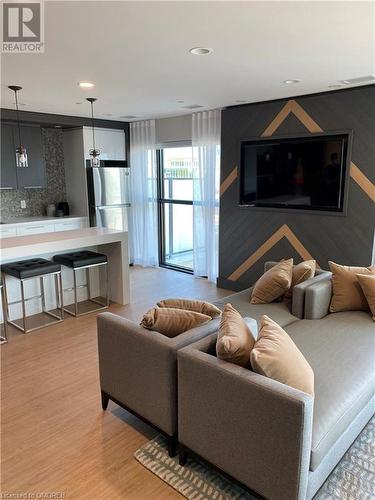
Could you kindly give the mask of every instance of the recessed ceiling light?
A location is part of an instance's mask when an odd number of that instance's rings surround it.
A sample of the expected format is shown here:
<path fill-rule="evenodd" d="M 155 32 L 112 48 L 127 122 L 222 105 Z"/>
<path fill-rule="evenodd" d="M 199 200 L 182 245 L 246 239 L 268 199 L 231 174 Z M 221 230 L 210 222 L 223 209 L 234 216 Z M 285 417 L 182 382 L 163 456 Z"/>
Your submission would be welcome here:
<path fill-rule="evenodd" d="M 328 88 L 333 89 L 337 89 L 342 87 L 342 85 L 340 84 L 331 84 L 333 85 L 329 85 Z"/>
<path fill-rule="evenodd" d="M 289 80 L 284 80 L 283 83 L 286 84 L 296 84 L 301 82 L 301 80 L 297 79 L 287 79 Z"/>
<path fill-rule="evenodd" d="M 121 116 L 120 118 L 129 119 L 134 119 L 138 117 L 134 115 L 123 115 L 125 116 Z"/>
<path fill-rule="evenodd" d="M 103 113 L 103 116 L 113 116 L 113 114 L 111 113 Z"/>
<path fill-rule="evenodd" d="M 83 102 L 77 102 L 74 104 L 79 105 L 83 104 L 81 103 Z"/>
<path fill-rule="evenodd" d="M 18 103 L 18 106 L 26 106 L 26 104 L 24 103 Z M 13 102 L 13 106 L 14 105 L 17 103 Z"/>
<path fill-rule="evenodd" d="M 82 88 L 91 88 L 95 86 L 93 83 L 89 82 L 79 82 L 79 86 Z"/>
<path fill-rule="evenodd" d="M 207 55 L 212 53 L 213 51 L 213 49 L 212 48 L 204 47 L 196 47 L 190 49 L 189 52 L 194 55 Z"/>
<path fill-rule="evenodd" d="M 187 105 L 182 107 L 182 109 L 195 109 L 204 107 L 204 106 L 197 104 L 193 104 L 191 105 Z"/>
<path fill-rule="evenodd" d="M 368 75 L 360 77 L 351 78 L 343 80 L 340 80 L 339 83 L 342 83 L 347 85 L 352 84 L 356 84 L 370 82 L 374 82 L 375 80 L 375 75 L 373 74 L 369 75 Z"/>
<path fill-rule="evenodd" d="M 182 103 L 186 102 L 183 100 L 177 100 L 176 102 L 181 104 Z"/>
<path fill-rule="evenodd" d="M 242 99 L 238 99 L 234 102 L 239 103 L 246 103 L 247 101 Z"/>

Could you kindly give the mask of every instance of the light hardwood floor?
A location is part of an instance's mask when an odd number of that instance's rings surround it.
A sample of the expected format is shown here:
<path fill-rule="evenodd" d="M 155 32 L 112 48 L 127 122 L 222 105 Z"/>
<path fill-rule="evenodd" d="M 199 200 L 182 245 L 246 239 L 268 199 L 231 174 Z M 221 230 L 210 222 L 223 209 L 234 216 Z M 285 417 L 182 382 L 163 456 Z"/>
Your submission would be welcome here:
<path fill-rule="evenodd" d="M 1 450 L 1 489 L 4 499 L 6 493 L 24 493 L 63 492 L 66 499 L 109 500 L 124 499 L 141 500 L 177 499 L 181 496 L 138 463 L 133 457 L 133 452 L 154 435 L 154 431 L 111 401 L 106 412 L 101 411 L 98 375 L 96 332 L 96 313 L 78 318 L 67 316 L 63 323 L 26 335 L 10 330 L 9 343 L 1 346 L 1 429 L 2 433 Z M 145 311 L 161 298 L 176 296 L 214 300 L 230 294 L 203 280 L 194 278 L 190 275 L 160 268 L 154 269 L 132 268 L 131 273 L 132 302 L 127 306 L 111 305 L 110 311 L 137 321 Z"/>

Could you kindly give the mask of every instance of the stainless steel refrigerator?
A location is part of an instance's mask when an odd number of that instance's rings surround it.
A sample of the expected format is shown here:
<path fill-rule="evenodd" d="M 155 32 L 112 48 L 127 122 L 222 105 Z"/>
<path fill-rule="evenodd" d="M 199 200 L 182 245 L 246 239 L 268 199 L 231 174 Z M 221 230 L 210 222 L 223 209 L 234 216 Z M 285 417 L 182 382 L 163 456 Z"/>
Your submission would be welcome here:
<path fill-rule="evenodd" d="M 88 160 L 86 164 L 88 192 L 90 226 L 105 227 L 129 232 L 131 212 L 129 177 L 130 170 L 127 166 L 126 161 L 102 160 L 100 167 L 91 167 Z M 130 234 L 128 235 L 130 262 L 132 261 L 131 255 Z"/>

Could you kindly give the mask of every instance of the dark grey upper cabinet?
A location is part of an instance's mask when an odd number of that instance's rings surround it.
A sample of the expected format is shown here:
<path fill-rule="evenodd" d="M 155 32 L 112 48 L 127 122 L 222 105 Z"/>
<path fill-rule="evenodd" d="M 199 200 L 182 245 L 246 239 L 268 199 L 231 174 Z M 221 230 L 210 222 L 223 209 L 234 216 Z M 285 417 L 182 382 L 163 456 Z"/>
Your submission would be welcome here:
<path fill-rule="evenodd" d="M 16 155 L 15 146 L 13 138 L 13 131 L 14 127 L 11 125 L 1 125 L 1 158 L 0 181 L 0 185 L 1 189 L 17 189 L 16 163 Z"/>
<path fill-rule="evenodd" d="M 21 189 L 45 188 L 45 160 L 42 142 L 41 127 L 23 126 L 21 128 L 21 136 L 22 144 L 26 149 L 28 161 L 28 167 L 22 168 L 17 168 L 18 188 Z M 16 134 L 14 137 L 15 143 L 18 138 Z M 16 133 L 17 129 L 15 128 L 14 132 Z"/>

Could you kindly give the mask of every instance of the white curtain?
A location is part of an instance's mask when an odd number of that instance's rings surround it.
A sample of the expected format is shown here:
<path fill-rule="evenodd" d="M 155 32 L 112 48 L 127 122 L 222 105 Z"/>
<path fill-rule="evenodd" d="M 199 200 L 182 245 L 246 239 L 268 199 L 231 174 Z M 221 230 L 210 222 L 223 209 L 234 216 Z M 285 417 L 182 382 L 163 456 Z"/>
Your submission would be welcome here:
<path fill-rule="evenodd" d="M 220 172 L 220 144 L 221 110 L 211 110 L 192 114 L 192 138 L 194 171 L 193 190 L 193 247 L 194 275 L 207 277 L 209 281 L 215 282 L 218 275 L 218 240 L 219 218 L 219 194 Z"/>
<path fill-rule="evenodd" d="M 154 266 L 158 265 L 158 239 L 157 206 L 156 152 L 155 135 L 155 120 L 147 120 L 143 121 L 130 123 L 130 161 L 131 171 L 130 180 L 131 192 L 130 241 L 131 249 L 130 251 L 134 264 L 145 266 Z"/>

